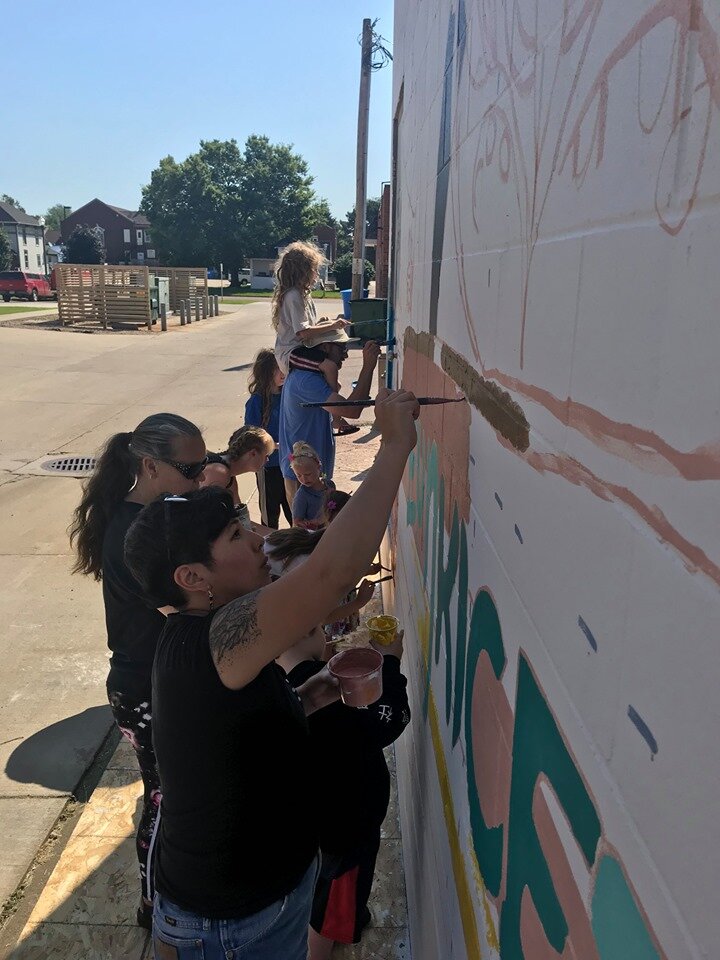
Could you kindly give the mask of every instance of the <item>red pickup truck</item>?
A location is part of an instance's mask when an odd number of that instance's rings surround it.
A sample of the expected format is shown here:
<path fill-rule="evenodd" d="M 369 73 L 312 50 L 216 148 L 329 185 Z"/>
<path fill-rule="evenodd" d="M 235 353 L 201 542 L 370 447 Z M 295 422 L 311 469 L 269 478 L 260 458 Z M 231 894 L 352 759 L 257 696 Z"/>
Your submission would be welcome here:
<path fill-rule="evenodd" d="M 35 301 L 42 299 L 52 299 L 57 295 L 51 287 L 49 280 L 43 275 L 17 271 L 1 271 L 0 276 L 0 294 L 7 303 L 13 297 Z"/>

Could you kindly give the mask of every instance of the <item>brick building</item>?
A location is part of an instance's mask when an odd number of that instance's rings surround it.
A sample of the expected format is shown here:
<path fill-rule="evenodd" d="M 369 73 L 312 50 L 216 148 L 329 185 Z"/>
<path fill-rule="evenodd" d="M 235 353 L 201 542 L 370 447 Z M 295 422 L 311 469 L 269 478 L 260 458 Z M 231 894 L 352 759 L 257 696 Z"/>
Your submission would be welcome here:
<path fill-rule="evenodd" d="M 111 205 L 96 198 L 72 213 L 61 224 L 62 240 L 66 242 L 77 225 L 84 225 L 102 230 L 107 262 L 113 264 L 136 264 L 153 265 L 157 264 L 156 252 L 152 241 L 150 224 L 144 214 Z"/>

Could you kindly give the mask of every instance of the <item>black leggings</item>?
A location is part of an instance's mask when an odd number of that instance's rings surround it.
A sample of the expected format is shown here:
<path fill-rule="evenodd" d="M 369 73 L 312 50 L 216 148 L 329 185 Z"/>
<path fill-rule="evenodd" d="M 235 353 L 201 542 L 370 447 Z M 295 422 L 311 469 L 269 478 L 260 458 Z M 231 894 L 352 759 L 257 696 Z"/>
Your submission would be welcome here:
<path fill-rule="evenodd" d="M 267 466 L 256 474 L 262 523 L 269 528 L 278 529 L 279 519 L 281 508 L 288 523 L 292 526 L 292 512 L 287 500 L 282 472 L 279 466 Z"/>
<path fill-rule="evenodd" d="M 154 893 L 152 855 L 155 827 L 161 799 L 160 783 L 151 734 L 151 706 L 148 699 L 143 700 L 115 691 L 108 691 L 108 697 L 115 722 L 122 734 L 130 743 L 135 751 L 144 785 L 143 807 L 136 838 L 136 846 L 143 897 L 151 902 Z"/>

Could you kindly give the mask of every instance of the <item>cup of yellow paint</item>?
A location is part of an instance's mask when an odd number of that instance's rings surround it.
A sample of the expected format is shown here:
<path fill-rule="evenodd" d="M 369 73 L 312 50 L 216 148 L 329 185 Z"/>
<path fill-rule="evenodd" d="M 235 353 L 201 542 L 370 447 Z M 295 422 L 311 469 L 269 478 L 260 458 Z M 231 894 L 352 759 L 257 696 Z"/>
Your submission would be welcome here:
<path fill-rule="evenodd" d="M 399 626 L 399 622 L 395 617 L 387 615 L 381 615 L 370 618 L 367 622 L 367 626 L 372 640 L 383 646 L 389 646 L 395 641 Z"/>

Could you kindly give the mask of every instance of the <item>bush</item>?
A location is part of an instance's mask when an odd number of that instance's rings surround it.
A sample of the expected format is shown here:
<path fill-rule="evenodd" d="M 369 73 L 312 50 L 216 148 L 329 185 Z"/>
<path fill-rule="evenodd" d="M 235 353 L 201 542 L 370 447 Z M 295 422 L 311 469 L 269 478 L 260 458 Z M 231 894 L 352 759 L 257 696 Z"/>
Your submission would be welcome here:
<path fill-rule="evenodd" d="M 352 253 L 347 253 L 337 258 L 333 266 L 333 270 L 336 286 L 337 290 L 348 289 L 352 286 Z M 374 267 L 370 261 L 364 260 L 363 287 L 366 287 L 371 280 L 375 278 L 375 271 Z"/>
<path fill-rule="evenodd" d="M 77 225 L 70 236 L 65 246 L 65 262 L 73 264 L 102 264 L 105 260 L 105 251 L 100 232 L 97 228 L 91 228 L 87 225 Z"/>

